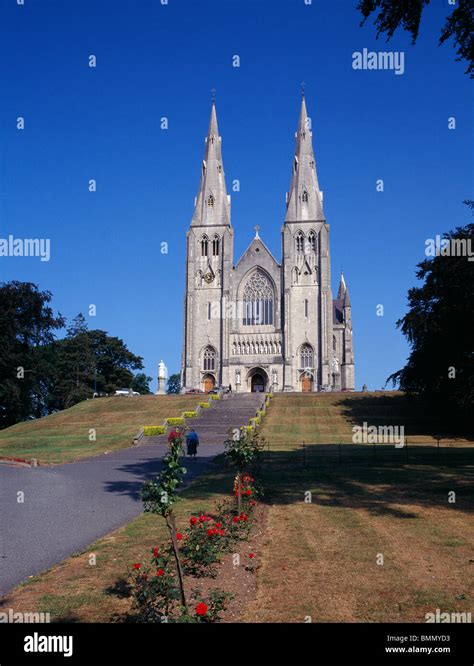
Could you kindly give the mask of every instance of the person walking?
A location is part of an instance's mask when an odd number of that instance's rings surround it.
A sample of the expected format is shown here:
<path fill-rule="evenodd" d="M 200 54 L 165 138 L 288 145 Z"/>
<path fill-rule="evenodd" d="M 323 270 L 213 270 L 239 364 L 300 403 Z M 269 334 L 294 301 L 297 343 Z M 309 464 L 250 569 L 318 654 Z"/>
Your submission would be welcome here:
<path fill-rule="evenodd" d="M 198 435 L 192 427 L 186 437 L 187 452 L 188 456 L 192 456 L 196 457 L 197 453 L 197 449 L 199 445 L 199 439 Z"/>
<path fill-rule="evenodd" d="M 232 393 L 232 386 L 233 385 L 229 384 L 229 388 L 228 389 L 229 393 Z"/>

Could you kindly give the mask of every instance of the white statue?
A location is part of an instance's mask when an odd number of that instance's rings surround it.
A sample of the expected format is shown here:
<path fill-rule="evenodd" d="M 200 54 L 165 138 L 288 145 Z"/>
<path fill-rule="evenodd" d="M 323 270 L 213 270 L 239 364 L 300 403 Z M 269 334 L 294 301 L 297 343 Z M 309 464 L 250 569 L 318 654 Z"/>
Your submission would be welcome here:
<path fill-rule="evenodd" d="M 332 369 L 334 374 L 340 373 L 339 372 L 339 361 L 337 357 L 334 357 L 332 363 Z"/>
<path fill-rule="evenodd" d="M 157 395 L 162 395 L 166 393 L 165 385 L 167 377 L 167 369 L 163 361 L 161 360 L 158 366 L 158 386 Z"/>

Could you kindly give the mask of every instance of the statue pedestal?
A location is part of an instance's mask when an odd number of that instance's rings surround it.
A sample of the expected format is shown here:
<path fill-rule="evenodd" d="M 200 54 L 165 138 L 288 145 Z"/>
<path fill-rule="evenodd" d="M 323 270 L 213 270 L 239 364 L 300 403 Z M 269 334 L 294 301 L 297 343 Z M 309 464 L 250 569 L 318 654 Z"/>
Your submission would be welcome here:
<path fill-rule="evenodd" d="M 165 389 L 166 379 L 164 378 L 158 378 L 158 391 L 157 389 L 156 395 L 162 395 L 166 394 L 166 387 Z"/>

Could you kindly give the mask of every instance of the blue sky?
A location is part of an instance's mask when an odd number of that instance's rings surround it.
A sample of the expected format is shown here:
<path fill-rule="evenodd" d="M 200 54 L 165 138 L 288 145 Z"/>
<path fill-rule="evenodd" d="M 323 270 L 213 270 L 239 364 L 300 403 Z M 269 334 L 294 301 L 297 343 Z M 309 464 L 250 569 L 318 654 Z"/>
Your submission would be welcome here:
<path fill-rule="evenodd" d="M 314 0 L 310 6 L 299 0 L 170 0 L 164 7 L 159 0 L 26 0 L 22 7 L 13 0 L 0 0 L 1 107 L 0 112 L 0 236 L 51 238 L 51 261 L 34 258 L 0 258 L 0 280 L 29 280 L 52 292 L 54 307 L 69 319 L 94 304 L 98 315 L 88 318 L 89 326 L 123 338 L 133 352 L 144 357 L 146 372 L 156 378 L 156 366 L 162 357 L 172 373 L 179 370 L 181 356 L 186 232 L 191 221 L 210 110 L 211 88 L 217 89 L 217 108 L 228 190 L 234 178 L 240 180 L 242 190 L 231 194 L 236 262 L 251 240 L 257 223 L 264 241 L 279 260 L 280 242 L 300 100 L 300 82 L 305 80 L 308 111 L 312 118 L 317 169 L 331 235 L 333 290 L 337 290 L 340 268 L 344 269 L 352 300 L 356 362 L 356 387 L 380 388 L 389 374 L 403 366 L 409 348 L 394 322 L 405 313 L 407 290 L 415 284 L 415 266 L 423 257 L 425 240 L 471 220 L 462 201 L 472 196 L 472 105 L 465 63 L 455 62 L 451 43 L 438 47 L 439 32 L 449 9 L 447 0 L 434 0 L 425 12 L 419 40 L 413 47 L 407 34 L 399 31 L 388 45 L 376 36 L 370 21 L 361 29 L 356 0 Z M 363 49 L 405 51 L 405 72 L 353 70 L 352 53 Z M 97 179 L 97 193 L 88 192 L 88 179 Z M 18 116 L 25 117 L 25 130 L 15 128 Z M 159 120 L 166 115 L 170 128 L 162 131 Z M 448 117 L 456 117 L 456 130 L 448 130 Z M 91 53 L 97 57 L 97 68 L 87 66 Z M 384 179 L 384 192 L 376 192 L 376 180 Z M 160 254 L 160 243 L 168 242 L 169 254 Z M 240 55 L 240 68 L 232 67 L 232 56 Z M 378 303 L 384 305 L 384 317 L 375 316 Z"/>

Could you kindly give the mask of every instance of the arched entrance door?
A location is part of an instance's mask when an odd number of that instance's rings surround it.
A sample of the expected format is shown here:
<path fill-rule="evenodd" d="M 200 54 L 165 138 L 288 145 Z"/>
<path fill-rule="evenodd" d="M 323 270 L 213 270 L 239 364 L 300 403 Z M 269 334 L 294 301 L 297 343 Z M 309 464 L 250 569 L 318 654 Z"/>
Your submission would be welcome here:
<path fill-rule="evenodd" d="M 254 392 L 264 392 L 265 390 L 265 378 L 262 373 L 257 372 L 255 373 L 254 373 L 251 379 L 251 391 Z"/>
<path fill-rule="evenodd" d="M 205 393 L 207 393 L 214 388 L 215 384 L 215 379 L 211 374 L 210 376 L 209 374 L 204 376 L 203 381 L 203 389 Z"/>
<path fill-rule="evenodd" d="M 302 392 L 312 392 L 313 390 L 313 379 L 312 375 L 308 374 L 303 374 L 301 378 L 301 386 Z"/>

